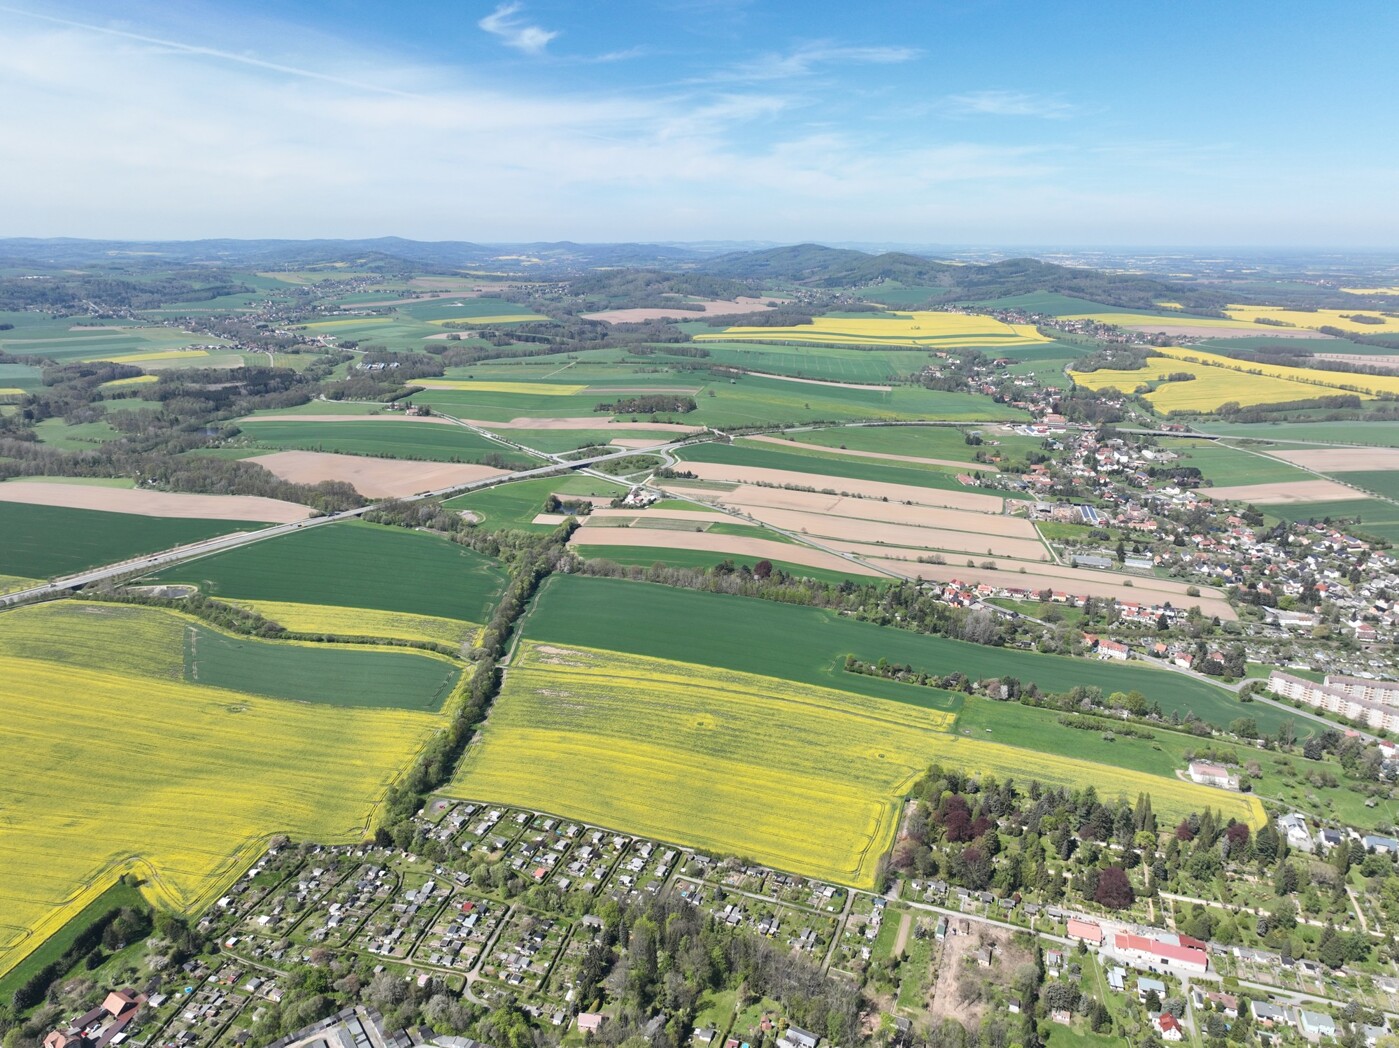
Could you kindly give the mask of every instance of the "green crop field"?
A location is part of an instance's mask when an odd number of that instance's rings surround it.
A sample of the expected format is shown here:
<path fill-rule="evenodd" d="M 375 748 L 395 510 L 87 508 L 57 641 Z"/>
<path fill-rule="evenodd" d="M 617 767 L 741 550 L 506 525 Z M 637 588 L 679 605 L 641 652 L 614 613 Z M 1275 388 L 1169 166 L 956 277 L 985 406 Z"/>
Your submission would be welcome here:
<path fill-rule="evenodd" d="M 1222 726 L 1244 714 L 1255 718 L 1262 730 L 1272 732 L 1290 715 L 1259 702 L 1244 706 L 1231 693 L 1202 681 L 1148 666 L 1094 661 L 982 646 L 854 621 L 823 610 L 619 580 L 558 576 L 548 580 L 529 620 L 528 633 L 533 639 L 629 651 L 658 658 L 677 657 L 685 661 L 777 677 L 906 702 L 928 690 L 843 670 L 846 653 L 874 663 L 882 658 L 938 673 L 962 672 L 975 679 L 1011 675 L 1049 691 L 1066 691 L 1080 684 L 1100 687 L 1105 692 L 1138 690 L 1168 713 L 1194 711 L 1200 718 Z M 762 637 L 762 644 L 735 644 L 737 637 Z"/>
<path fill-rule="evenodd" d="M 425 422 L 417 423 L 397 420 L 373 421 L 300 422 L 247 419 L 239 423 L 243 436 L 261 446 L 276 449 L 292 449 L 447 462 L 478 462 L 487 455 L 503 460 L 513 468 L 528 468 L 539 463 L 532 457 L 488 439 L 465 427 Z"/>
<path fill-rule="evenodd" d="M 1340 526 L 1341 521 L 1348 521 L 1351 529 L 1399 543 L 1399 506 L 1377 499 L 1358 497 L 1353 499 L 1325 502 L 1285 504 L 1261 504 L 1257 507 L 1264 512 L 1283 519 L 1302 522 L 1311 521 L 1319 522 L 1329 519 Z"/>
<path fill-rule="evenodd" d="M 437 711 L 460 676 L 460 664 L 444 656 L 398 648 L 262 640 L 225 633 L 188 616 L 160 608 L 82 601 L 56 601 L 15 609 L 0 617 L 0 646 L 12 656 L 143 678 L 177 681 L 267 697 L 331 705 Z"/>
<path fill-rule="evenodd" d="M 268 697 L 331 705 L 433 711 L 438 710 L 460 677 L 461 667 L 447 658 L 397 649 L 370 649 L 349 645 L 322 645 L 267 641 L 227 634 L 203 625 L 189 625 L 184 632 L 185 679 L 191 683 Z"/>
<path fill-rule="evenodd" d="M 551 493 L 563 495 L 605 495 L 610 498 L 627 494 L 628 486 L 582 475 L 569 474 L 564 476 L 535 478 L 507 483 L 456 497 L 444 503 L 446 508 L 456 511 L 471 511 L 479 516 L 481 526 L 488 528 L 515 528 L 543 533 L 553 529 L 556 525 L 537 525 L 532 523 L 534 517 L 544 511 L 544 502 Z"/>
<path fill-rule="evenodd" d="M 998 454 L 1015 455 L 1039 448 L 1042 441 L 1038 438 L 990 430 L 986 427 L 970 426 L 960 428 L 945 426 L 854 426 L 790 432 L 781 436 L 793 438 L 796 443 L 809 444 L 830 448 L 846 448 L 883 454 L 933 458 L 964 462 L 974 466 L 974 454 L 980 451 L 989 456 Z M 986 442 L 981 448 L 967 444 L 966 436 L 970 433 L 980 433 Z M 990 446 L 992 441 L 999 442 L 997 447 Z"/>
<path fill-rule="evenodd" d="M 824 454 L 815 448 L 794 448 L 789 450 L 769 444 L 740 442 L 735 444 L 708 443 L 689 446 L 675 453 L 682 461 L 723 463 L 748 467 L 758 467 L 861 480 L 892 483 L 947 490 L 967 490 L 956 479 L 956 468 L 930 466 L 913 463 L 881 463 L 874 460 L 836 454 Z"/>
<path fill-rule="evenodd" d="M 1232 437 L 1242 437 L 1263 440 L 1282 440 L 1294 442 L 1328 442 L 1399 448 L 1399 427 L 1390 422 L 1381 421 L 1371 422 L 1360 420 L 1336 422 L 1237 423 L 1203 422 L 1196 427 L 1202 432 Z"/>
<path fill-rule="evenodd" d="M 357 607 L 421 614 L 480 623 L 489 618 L 489 608 L 503 588 L 505 575 L 493 561 L 443 538 L 409 530 L 349 521 L 309 529 L 172 567 L 145 581 L 197 585 L 211 596 Z"/>
<path fill-rule="evenodd" d="M 1335 475 L 1336 480 L 1359 487 L 1390 499 L 1399 500 L 1399 471 L 1391 470 L 1369 470 L 1365 471 L 1349 471 Z"/>
<path fill-rule="evenodd" d="M 63 575 L 236 531 L 257 531 L 262 525 L 251 522 L 163 518 L 89 510 L 0 502 L 0 573 L 42 578 Z"/>
<path fill-rule="evenodd" d="M 1221 443 L 1208 441 L 1179 441 L 1166 439 L 1160 442 L 1163 449 L 1175 452 L 1180 456 L 1178 463 L 1163 464 L 1163 468 L 1176 465 L 1198 468 L 1205 479 L 1220 487 L 1229 487 L 1238 485 L 1301 482 L 1314 479 L 1309 473 L 1284 461 L 1267 457 Z"/>
<path fill-rule="evenodd" d="M 768 346 L 752 344 L 718 342 L 705 344 L 709 364 L 767 373 L 830 381 L 875 384 L 885 384 L 892 380 L 913 375 L 934 359 L 930 353 L 921 351 L 862 350 L 814 346 Z M 656 354 L 646 360 L 667 359 L 664 346 L 658 346 Z M 678 361 L 689 358 L 674 357 Z"/>

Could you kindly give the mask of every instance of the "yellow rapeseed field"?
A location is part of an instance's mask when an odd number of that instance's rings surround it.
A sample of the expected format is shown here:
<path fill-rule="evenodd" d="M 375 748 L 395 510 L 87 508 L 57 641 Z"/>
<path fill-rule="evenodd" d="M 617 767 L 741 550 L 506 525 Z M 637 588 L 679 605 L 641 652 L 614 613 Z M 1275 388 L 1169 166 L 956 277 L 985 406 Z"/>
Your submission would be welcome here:
<path fill-rule="evenodd" d="M 460 645 L 473 638 L 481 628 L 478 624 L 432 616 L 379 610 L 310 604 L 237 599 L 230 602 L 251 609 L 293 632 L 354 637 L 370 637 L 429 642 L 447 645 Z"/>
<path fill-rule="evenodd" d="M 6 593 L 14 590 L 23 589 L 38 584 L 39 580 L 24 577 L 8 575 L 0 575 L 0 594 Z"/>
<path fill-rule="evenodd" d="M 0 396 L 9 397 L 25 396 L 25 390 L 15 387 L 0 387 Z"/>
<path fill-rule="evenodd" d="M 395 318 L 386 316 L 365 316 L 342 319 L 311 322 L 303 326 L 309 329 L 321 329 L 345 326 L 384 323 L 393 323 Z"/>
<path fill-rule="evenodd" d="M 524 642 L 516 654 L 481 741 L 469 751 L 450 789 L 458 795 L 525 806 L 723 854 L 734 853 L 784 870 L 861 887 L 872 885 L 877 862 L 893 841 L 899 799 L 932 761 L 954 761 L 969 769 L 1078 786 L 1094 782 L 1104 796 L 1151 791 L 1157 811 L 1183 814 L 1207 805 L 1254 818 L 1255 804 L 1186 783 L 954 736 L 950 713 L 773 678 L 614 652 Z"/>
<path fill-rule="evenodd" d="M 930 348 L 987 347 L 1014 347 L 1051 341 L 1032 325 L 1010 325 L 988 316 L 934 311 L 917 311 L 849 318 L 817 317 L 813 324 L 784 327 L 730 327 L 716 333 L 695 334 L 695 342 L 716 341 L 798 342 L 828 345 L 915 345 Z"/>
<path fill-rule="evenodd" d="M 1095 312 L 1066 315 L 1060 319 L 1075 320 L 1092 320 L 1100 323 L 1122 327 L 1154 330 L 1162 327 L 1219 328 L 1219 337 L 1229 337 L 1235 335 L 1258 335 L 1264 333 L 1261 327 L 1241 320 L 1212 317 L 1201 317 L 1183 313 L 1180 317 L 1163 317 L 1146 313 L 1121 312 Z"/>
<path fill-rule="evenodd" d="M 587 385 L 575 385 L 558 383 L 497 382 L 429 378 L 420 380 L 415 383 L 433 389 L 445 389 L 472 392 L 486 392 L 551 396 L 566 396 L 578 394 L 587 389 Z"/>
<path fill-rule="evenodd" d="M 1140 386 L 1160 382 L 1145 398 L 1161 412 L 1184 411 L 1211 412 L 1230 400 L 1246 407 L 1257 404 L 1282 403 L 1353 392 L 1367 400 L 1381 394 L 1399 394 L 1399 376 L 1380 376 L 1284 366 L 1246 361 L 1184 347 L 1158 347 L 1153 351 L 1162 355 L 1148 358 L 1145 369 L 1123 371 L 1070 372 L 1076 384 L 1096 390 L 1112 387 L 1130 395 Z M 1196 376 L 1193 381 L 1161 382 L 1167 375 L 1185 372 Z"/>
<path fill-rule="evenodd" d="M 101 384 L 100 389 L 117 389 L 154 383 L 158 381 L 159 376 L 148 374 L 109 381 Z"/>
<path fill-rule="evenodd" d="M 1399 295 L 1399 286 L 1387 286 L 1389 287 L 1367 288 L 1342 288 L 1342 292 L 1358 295 Z"/>
<path fill-rule="evenodd" d="M 1325 326 L 1356 334 L 1388 334 L 1399 332 L 1399 319 L 1359 307 L 1349 310 L 1320 309 L 1313 311 L 1290 310 L 1277 307 L 1231 305 L 1224 311 L 1232 318 L 1253 323 L 1260 317 L 1280 322 L 1297 328 L 1318 329 Z M 1260 332 L 1285 336 L 1285 330 L 1271 325 L 1256 325 Z M 1382 323 L 1365 323 L 1347 319 L 1348 315 L 1360 314 L 1377 319 Z"/>
<path fill-rule="evenodd" d="M 127 870 L 136 870 L 147 882 L 143 890 L 159 905 L 194 912 L 210 904 L 275 833 L 333 844 L 363 838 L 382 793 L 442 720 L 437 715 L 397 710 L 350 708 L 277 701 L 160 679 L 15 656 L 7 641 L 0 653 L 0 766 L 9 770 L 0 780 L 0 972 L 5 972 Z"/>

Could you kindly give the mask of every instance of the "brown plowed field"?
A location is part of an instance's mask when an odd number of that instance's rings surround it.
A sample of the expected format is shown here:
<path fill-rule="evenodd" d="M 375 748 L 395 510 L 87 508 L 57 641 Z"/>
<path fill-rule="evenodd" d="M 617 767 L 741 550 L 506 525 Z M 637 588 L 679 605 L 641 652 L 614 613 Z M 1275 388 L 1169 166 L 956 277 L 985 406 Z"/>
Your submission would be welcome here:
<path fill-rule="evenodd" d="M 812 488 L 818 492 L 828 490 L 899 502 L 912 502 L 919 505 L 936 506 L 999 514 L 1003 506 L 1003 498 L 969 491 L 954 491 L 822 475 L 818 474 L 721 463 L 686 461 L 682 468 L 695 473 L 701 479 L 737 482 L 741 484 L 760 484 Z"/>
<path fill-rule="evenodd" d="M 252 496 L 187 494 L 139 489 L 127 489 L 71 484 L 13 481 L 0 484 L 0 501 L 168 518 L 230 520 L 266 523 L 291 523 L 309 518 L 313 513 L 308 507 L 284 501 Z"/>
<path fill-rule="evenodd" d="M 1234 486 L 1228 487 L 1200 488 L 1198 492 L 1213 499 L 1242 501 L 1259 505 L 1298 504 L 1346 500 L 1359 497 L 1358 493 L 1353 489 L 1329 480 L 1319 479 L 1307 481 Z"/>
<path fill-rule="evenodd" d="M 720 503 L 742 509 L 761 519 L 766 509 L 789 510 L 920 527 L 971 532 L 984 535 L 1039 540 L 1033 524 L 1024 518 L 942 507 L 911 506 L 900 503 L 744 485 L 719 497 Z"/>
<path fill-rule="evenodd" d="M 266 468 L 282 479 L 301 484 L 313 484 L 328 480 L 349 482 L 366 498 L 393 498 L 441 489 L 501 475 L 508 472 L 483 465 L 395 460 L 361 456 L 302 451 L 282 451 L 245 460 Z"/>
<path fill-rule="evenodd" d="M 857 575 L 882 577 L 882 571 L 852 563 L 834 555 L 800 545 L 735 535 L 626 528 L 595 528 L 576 531 L 571 543 L 598 550 L 595 556 L 606 557 L 605 546 L 648 547 L 708 551 L 720 557 L 739 555 L 778 560 Z"/>
<path fill-rule="evenodd" d="M 1269 451 L 1270 455 L 1319 472 L 1343 472 L 1399 469 L 1399 448 L 1368 448 L 1337 448 L 1279 451 Z"/>
<path fill-rule="evenodd" d="M 1039 540 L 1011 538 L 980 533 L 862 520 L 849 517 L 768 508 L 749 510 L 750 514 L 763 522 L 787 531 L 855 543 L 865 548 L 850 551 L 877 555 L 877 544 L 888 544 L 920 550 L 950 550 L 982 556 L 996 556 L 1035 561 L 1048 560 L 1048 552 Z"/>
<path fill-rule="evenodd" d="M 585 319 L 603 321 L 609 323 L 634 323 L 673 318 L 681 320 L 697 319 L 707 316 L 739 315 L 758 311 L 769 303 L 787 300 L 765 296 L 760 298 L 740 297 L 735 300 L 714 300 L 686 303 L 701 306 L 701 310 L 687 309 L 639 307 L 635 308 L 610 310 L 581 315 Z"/>

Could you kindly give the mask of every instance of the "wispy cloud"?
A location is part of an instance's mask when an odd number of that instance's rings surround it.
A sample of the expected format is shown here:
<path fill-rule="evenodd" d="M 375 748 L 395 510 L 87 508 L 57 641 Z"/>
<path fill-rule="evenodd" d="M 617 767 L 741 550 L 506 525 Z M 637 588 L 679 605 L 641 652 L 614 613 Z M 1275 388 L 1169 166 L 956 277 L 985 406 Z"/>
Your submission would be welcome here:
<path fill-rule="evenodd" d="M 500 38 L 505 45 L 529 54 L 541 54 L 550 42 L 559 36 L 559 32 L 545 29 L 518 17 L 524 6 L 519 2 L 508 2 L 501 4 L 490 14 L 480 20 L 477 25 L 484 31 Z"/>
<path fill-rule="evenodd" d="M 938 109 L 954 115 L 970 116 L 983 115 L 1030 117 L 1048 119 L 1065 119 L 1078 112 L 1078 107 L 1057 96 L 1007 90 L 983 90 L 952 95 L 943 100 Z"/>
<path fill-rule="evenodd" d="M 918 49 L 904 46 L 848 46 L 822 42 L 812 42 L 786 52 L 769 52 L 703 78 L 708 81 L 761 81 L 793 78 L 811 75 L 823 67 L 847 65 L 891 65 L 910 61 L 922 54 Z"/>

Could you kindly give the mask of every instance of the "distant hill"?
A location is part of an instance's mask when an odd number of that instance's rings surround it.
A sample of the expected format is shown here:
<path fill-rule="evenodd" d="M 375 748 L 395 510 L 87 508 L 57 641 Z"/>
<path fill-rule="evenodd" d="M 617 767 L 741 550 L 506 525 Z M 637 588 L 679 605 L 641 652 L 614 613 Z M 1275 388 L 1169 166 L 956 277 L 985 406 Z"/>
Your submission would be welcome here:
<path fill-rule="evenodd" d="M 980 265 L 947 263 L 896 251 L 874 255 L 855 250 L 806 244 L 793 247 L 725 254 L 699 264 L 700 271 L 737 279 L 788 281 L 816 288 L 867 287 L 882 281 L 895 281 L 907 288 L 927 288 L 926 301 L 931 304 L 979 301 L 1045 292 L 1075 297 L 1125 308 L 1152 309 L 1158 301 L 1176 301 L 1191 310 L 1213 312 L 1225 306 L 1225 297 L 1213 291 L 1139 276 L 1063 266 L 1025 258 Z M 916 297 L 901 290 L 899 304 L 908 305 Z"/>

